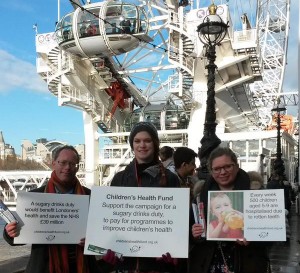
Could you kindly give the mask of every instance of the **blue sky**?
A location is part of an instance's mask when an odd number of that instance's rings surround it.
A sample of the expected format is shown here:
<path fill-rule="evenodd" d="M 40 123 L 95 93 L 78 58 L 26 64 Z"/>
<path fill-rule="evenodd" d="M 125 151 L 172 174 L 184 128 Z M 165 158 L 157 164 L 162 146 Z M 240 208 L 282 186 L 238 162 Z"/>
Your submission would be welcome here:
<path fill-rule="evenodd" d="M 82 115 L 80 111 L 67 107 L 58 107 L 57 100 L 47 89 L 46 83 L 41 80 L 36 72 L 35 63 L 36 59 L 35 42 L 35 33 L 32 26 L 37 23 L 39 33 L 49 32 L 54 31 L 55 23 L 57 20 L 57 0 L 32 0 L 28 1 L 20 0 L 9 1 L 0 1 L 0 7 L 3 11 L 1 16 L 0 57 L 0 129 L 3 133 L 5 142 L 11 144 L 15 149 L 17 153 L 20 153 L 22 139 L 28 139 L 33 142 L 39 138 L 46 138 L 49 140 L 55 140 L 65 141 L 72 145 L 84 143 L 84 137 Z M 285 92 L 298 90 L 298 71 L 298 56 L 298 49 L 299 27 L 298 17 L 299 11 L 299 4 L 298 0 L 291 0 L 291 23 L 288 58 L 288 64 L 286 68 L 286 75 L 284 85 Z M 61 0 L 61 16 L 73 9 L 68 0 Z M 295 114 L 295 106 L 293 111 Z"/>
<path fill-rule="evenodd" d="M 28 139 L 34 143 L 36 139 L 44 137 L 50 140 L 58 140 L 65 141 L 72 145 L 84 143 L 84 137 L 82 116 L 81 112 L 69 107 L 59 107 L 57 104 L 57 98 L 48 91 L 46 83 L 40 79 L 36 72 L 35 64 L 36 60 L 34 23 L 38 23 L 38 32 L 41 33 L 54 31 L 55 23 L 57 20 L 57 0 L 33 0 L 27 1 L 15 0 L 8 4 L 4 1 L 0 1 L 0 7 L 4 11 L 1 20 L 2 30 L 6 29 L 7 31 L 2 31 L 0 38 L 0 117 L 0 129 L 3 133 L 5 142 L 11 144 L 15 149 L 17 153 L 20 153 L 22 139 Z M 67 11 L 71 11 L 72 7 L 67 0 L 61 0 L 61 15 L 66 14 Z"/>

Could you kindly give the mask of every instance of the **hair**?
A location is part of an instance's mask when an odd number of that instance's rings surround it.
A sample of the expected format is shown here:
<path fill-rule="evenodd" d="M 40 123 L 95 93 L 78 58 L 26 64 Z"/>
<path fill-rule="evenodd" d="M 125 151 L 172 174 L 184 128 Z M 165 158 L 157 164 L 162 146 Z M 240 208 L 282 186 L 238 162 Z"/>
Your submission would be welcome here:
<path fill-rule="evenodd" d="M 203 188 L 205 181 L 206 180 L 201 180 L 196 177 L 197 176 L 192 176 L 191 179 L 192 184 L 194 185 L 193 188 L 193 196 L 195 197 L 200 194 Z"/>
<path fill-rule="evenodd" d="M 70 145 L 63 145 L 65 146 L 61 146 L 57 148 L 53 151 L 52 156 L 53 161 L 57 160 L 57 157 L 58 159 L 60 153 L 64 150 L 68 150 L 72 151 L 76 154 L 77 158 L 77 163 L 79 163 L 80 159 L 80 157 L 78 151 L 75 149 L 76 148 Z"/>
<path fill-rule="evenodd" d="M 215 199 L 216 198 L 221 198 L 228 197 L 229 200 L 231 205 L 232 205 L 232 202 L 229 196 L 227 196 L 229 195 L 223 192 L 212 192 L 210 195 L 210 205 Z M 213 210 L 212 206 L 211 205 L 210 210 L 210 212 L 213 213 L 212 209 Z"/>
<path fill-rule="evenodd" d="M 254 181 L 258 181 L 262 186 L 263 184 L 263 178 L 260 173 L 259 173 L 255 171 L 248 171 L 249 179 L 250 177 L 250 182 Z"/>
<path fill-rule="evenodd" d="M 236 164 L 238 164 L 237 156 L 236 155 L 230 148 L 226 147 L 218 147 L 212 151 L 208 159 L 207 166 L 210 171 L 212 167 L 212 164 L 213 160 L 217 158 L 225 155 L 226 156 L 230 157 L 231 160 Z"/>
<path fill-rule="evenodd" d="M 159 149 L 160 143 L 158 139 L 152 138 L 153 143 L 154 147 L 154 158 L 153 156 L 154 161 L 157 161 L 158 163 L 159 159 Z"/>
<path fill-rule="evenodd" d="M 162 161 L 164 161 L 172 157 L 174 153 L 174 149 L 172 147 L 168 146 L 163 146 L 159 151 L 159 155 Z"/>
<path fill-rule="evenodd" d="M 216 198 L 218 197 L 219 198 L 229 197 L 227 198 L 229 199 L 231 204 L 232 204 L 232 201 L 228 195 L 229 194 L 227 194 L 223 192 L 214 192 L 212 193 L 211 194 L 210 199 L 210 203 Z M 212 211 L 212 208 L 211 209 Z"/>
<path fill-rule="evenodd" d="M 173 156 L 174 160 L 175 169 L 179 169 L 182 164 L 185 163 L 190 163 L 196 156 L 197 158 L 197 153 L 196 153 L 191 149 L 187 147 L 180 147 L 176 149 Z"/>

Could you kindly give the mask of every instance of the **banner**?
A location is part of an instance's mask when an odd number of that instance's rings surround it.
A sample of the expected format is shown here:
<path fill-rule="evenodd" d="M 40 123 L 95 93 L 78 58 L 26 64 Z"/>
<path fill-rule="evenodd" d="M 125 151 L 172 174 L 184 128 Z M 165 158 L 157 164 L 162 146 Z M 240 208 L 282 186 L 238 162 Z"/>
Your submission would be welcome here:
<path fill-rule="evenodd" d="M 92 190 L 87 229 L 85 248 L 85 254 L 103 254 L 105 249 L 110 249 L 125 256 L 150 257 L 159 257 L 168 252 L 174 257 L 188 258 L 189 210 L 189 193 L 190 189 L 176 188 L 116 187 L 100 187 L 94 186 Z"/>
<path fill-rule="evenodd" d="M 19 191 L 18 196 L 16 211 L 19 219 L 20 235 L 14 238 L 14 243 L 19 244 L 78 244 L 82 238 L 85 238 L 89 201 L 89 195 L 61 194 L 28 192 Z"/>
<path fill-rule="evenodd" d="M 286 241 L 285 213 L 284 200 L 284 192 L 283 188 L 278 190 L 261 190 L 239 191 L 210 191 L 209 193 L 208 212 L 207 239 L 220 241 L 225 240 L 229 240 L 233 241 L 244 238 L 248 241 Z"/>

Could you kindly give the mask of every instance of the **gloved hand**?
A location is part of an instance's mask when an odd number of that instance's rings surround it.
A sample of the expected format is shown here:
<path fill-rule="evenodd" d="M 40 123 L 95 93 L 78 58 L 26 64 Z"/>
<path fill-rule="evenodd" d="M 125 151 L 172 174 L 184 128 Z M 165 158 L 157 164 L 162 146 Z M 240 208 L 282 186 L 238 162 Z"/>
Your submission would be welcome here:
<path fill-rule="evenodd" d="M 178 259 L 176 258 L 172 258 L 169 252 L 166 252 L 168 253 L 162 255 L 162 257 L 157 258 L 157 261 L 161 261 L 167 264 L 171 264 L 175 266 L 178 264 Z"/>
<path fill-rule="evenodd" d="M 120 260 L 119 256 L 118 258 L 115 252 L 110 249 L 108 249 L 106 254 L 103 257 L 102 255 L 102 260 L 111 265 L 116 265 Z"/>

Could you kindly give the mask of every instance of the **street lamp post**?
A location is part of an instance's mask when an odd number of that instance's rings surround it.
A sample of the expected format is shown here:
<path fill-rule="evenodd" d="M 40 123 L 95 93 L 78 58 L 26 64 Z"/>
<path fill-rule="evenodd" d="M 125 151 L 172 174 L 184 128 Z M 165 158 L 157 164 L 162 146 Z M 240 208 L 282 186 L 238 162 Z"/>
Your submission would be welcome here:
<path fill-rule="evenodd" d="M 210 154 L 222 141 L 217 137 L 216 133 L 216 129 L 217 123 L 216 124 L 215 93 L 215 71 L 217 67 L 215 64 L 216 56 L 216 46 L 219 45 L 224 38 L 227 32 L 228 25 L 223 22 L 220 16 L 216 14 L 217 6 L 212 3 L 209 7 L 209 15 L 207 15 L 197 29 L 199 38 L 206 48 L 206 55 L 208 62 L 206 69 L 208 70 L 207 85 L 207 91 L 206 110 L 204 128 L 203 136 L 200 142 L 201 146 L 199 149 L 198 154 L 201 164 L 200 172 L 199 173 L 199 177 L 205 179 L 208 173 L 207 162 L 208 158 Z"/>
<path fill-rule="evenodd" d="M 281 118 L 280 114 L 282 111 L 286 111 L 286 109 L 285 107 L 281 107 L 280 108 L 279 103 L 277 107 L 272 109 L 272 112 L 276 112 L 277 116 L 276 118 L 276 122 L 277 126 L 276 125 L 277 131 L 277 142 L 276 159 L 274 160 L 273 167 L 273 171 L 281 177 L 284 177 L 285 175 L 285 170 L 284 161 L 282 160 L 281 143 Z"/>

